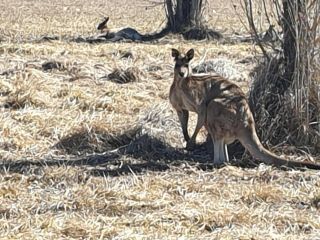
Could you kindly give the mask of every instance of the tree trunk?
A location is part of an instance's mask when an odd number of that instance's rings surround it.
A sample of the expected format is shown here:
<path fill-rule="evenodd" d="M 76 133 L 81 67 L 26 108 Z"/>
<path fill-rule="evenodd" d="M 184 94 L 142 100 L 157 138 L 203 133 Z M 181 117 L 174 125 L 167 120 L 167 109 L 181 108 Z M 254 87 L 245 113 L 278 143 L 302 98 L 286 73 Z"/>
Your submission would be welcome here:
<path fill-rule="evenodd" d="M 296 20 L 293 16 L 295 16 L 295 11 L 300 3 L 297 1 L 283 0 L 283 23 L 282 21 L 284 36 L 284 42 L 283 47 L 285 62 L 285 72 L 283 77 L 283 81 L 281 81 L 281 86 L 279 86 L 281 96 L 288 88 L 294 80 L 295 64 L 297 51 L 296 46 L 296 29 L 297 25 Z"/>
<path fill-rule="evenodd" d="M 182 33 L 186 30 L 192 28 L 202 28 L 202 13 L 203 7 L 202 0 L 166 0 L 166 8 L 167 12 L 168 26 L 173 33 Z"/>
<path fill-rule="evenodd" d="M 284 34 L 284 46 L 285 68 L 284 79 L 286 79 L 284 87 L 287 88 L 291 85 L 294 91 L 295 109 L 296 114 L 307 137 L 310 119 L 309 112 L 309 101 L 311 77 L 310 65 L 312 49 L 315 47 L 312 43 L 312 41 L 309 23 L 308 24 L 306 1 L 304 0 L 291 1 L 287 0 L 283 0 L 284 16 L 283 26 Z"/>

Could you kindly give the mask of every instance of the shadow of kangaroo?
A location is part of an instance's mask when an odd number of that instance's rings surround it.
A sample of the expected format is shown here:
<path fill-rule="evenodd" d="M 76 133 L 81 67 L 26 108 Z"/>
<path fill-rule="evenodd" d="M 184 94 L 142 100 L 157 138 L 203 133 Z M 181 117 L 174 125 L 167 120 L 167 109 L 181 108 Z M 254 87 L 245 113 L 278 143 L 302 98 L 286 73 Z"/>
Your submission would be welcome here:
<path fill-rule="evenodd" d="M 153 34 L 149 35 L 149 34 L 145 35 L 141 34 L 136 30 L 132 28 L 128 27 L 117 31 L 112 30 L 108 28 L 107 24 L 109 20 L 109 17 L 104 17 L 103 21 L 97 25 L 97 31 L 98 29 L 101 33 L 102 34 L 98 36 L 100 37 L 104 37 L 108 40 L 112 42 L 120 41 L 125 39 L 135 41 L 151 41 L 165 36 L 168 32 L 167 28 L 158 33 Z"/>
<path fill-rule="evenodd" d="M 320 169 L 320 165 L 314 163 L 308 162 L 289 161 L 281 158 L 264 148 L 259 139 L 256 132 L 254 119 L 246 98 L 241 88 L 234 83 L 218 75 L 193 75 L 188 63 L 194 58 L 194 50 L 190 49 L 186 54 L 181 54 L 177 49 L 172 49 L 172 56 L 175 62 L 174 71 L 174 78 L 170 90 L 169 98 L 172 105 L 177 112 L 182 128 L 184 138 L 187 142 L 187 148 L 193 148 L 197 135 L 202 126 L 205 126 L 212 139 L 214 146 L 214 164 L 220 165 L 229 161 L 227 149 L 227 145 L 238 139 L 241 143 L 250 153 L 255 158 L 263 162 L 277 167 L 284 166 L 295 168 L 301 168 Z M 196 112 L 198 116 L 195 130 L 190 139 L 187 128 L 189 112 Z"/>

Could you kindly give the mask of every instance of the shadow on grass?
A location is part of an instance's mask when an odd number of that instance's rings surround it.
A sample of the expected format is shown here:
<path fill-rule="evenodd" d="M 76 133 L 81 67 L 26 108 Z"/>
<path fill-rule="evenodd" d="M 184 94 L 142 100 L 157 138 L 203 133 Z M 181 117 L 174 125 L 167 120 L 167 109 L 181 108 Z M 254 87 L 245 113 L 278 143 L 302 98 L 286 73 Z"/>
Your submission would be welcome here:
<path fill-rule="evenodd" d="M 59 149 L 64 149 L 67 156 L 78 151 L 82 153 L 82 157 L 70 157 L 67 159 L 54 159 L 50 160 L 46 159 L 40 161 L 24 160 L 14 162 L 0 163 L 0 172 L 26 173 L 35 172 L 41 168 L 48 166 L 82 166 L 95 176 L 117 176 L 134 172 L 136 174 L 148 171 L 165 171 L 175 166 L 178 167 L 187 163 L 200 169 L 205 170 L 209 170 L 214 168 L 211 156 L 207 150 L 208 143 L 203 143 L 202 145 L 198 145 L 194 151 L 187 151 L 183 148 L 175 148 L 157 138 L 147 134 L 143 134 L 137 129 L 132 129 L 123 134 L 115 135 L 102 134 L 100 139 L 104 141 L 104 148 L 97 152 L 97 146 L 91 146 L 90 138 L 86 132 L 78 132 L 61 140 L 53 147 Z M 233 161 L 229 164 L 242 167 L 253 167 L 253 164 L 235 162 Z M 230 151 L 239 150 L 238 146 L 234 150 L 232 146 Z M 92 154 L 87 153 L 92 151 L 96 151 Z M 237 154 L 241 154 L 241 150 Z"/>

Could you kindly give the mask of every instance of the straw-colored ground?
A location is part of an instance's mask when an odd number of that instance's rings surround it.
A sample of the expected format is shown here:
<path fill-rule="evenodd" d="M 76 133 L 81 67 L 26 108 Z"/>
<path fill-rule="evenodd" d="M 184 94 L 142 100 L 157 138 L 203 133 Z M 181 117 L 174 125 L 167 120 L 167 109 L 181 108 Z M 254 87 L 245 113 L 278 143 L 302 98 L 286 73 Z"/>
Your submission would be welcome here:
<path fill-rule="evenodd" d="M 77 43 L 67 40 L 80 36 L 95 35 L 95 25 L 103 15 L 110 15 L 110 27 L 132 26 L 142 33 L 156 31 L 164 25 L 164 15 L 161 7 L 151 8 L 148 1 L 110 0 L 86 1 L 82 0 L 52 1 L 1 0 L 0 5 L 0 208 L 0 239 L 320 239 L 320 174 L 315 171 L 283 171 L 262 165 L 243 168 L 234 166 L 212 169 L 208 154 L 202 149 L 189 153 L 183 150 L 182 136 L 177 118 L 168 102 L 168 92 L 172 78 L 172 61 L 169 50 L 174 47 L 184 50 L 194 47 L 196 51 L 194 66 L 210 62 L 223 74 L 237 81 L 246 91 L 249 87 L 248 74 L 254 65 L 253 58 L 254 46 L 247 44 L 228 45 L 215 42 L 187 42 L 176 36 L 169 36 L 156 43 L 117 43 L 97 44 Z M 244 28 L 232 11 L 232 1 L 218 4 L 210 0 L 207 22 L 228 33 L 244 32 Z M 62 39 L 58 41 L 40 41 L 43 36 L 57 36 Z M 122 85 L 116 81 L 129 80 L 134 81 Z M 132 58 L 122 57 L 128 52 L 132 53 Z M 280 149 L 274 149 L 279 154 L 286 153 Z M 204 133 L 199 136 L 199 141 L 205 138 Z"/>

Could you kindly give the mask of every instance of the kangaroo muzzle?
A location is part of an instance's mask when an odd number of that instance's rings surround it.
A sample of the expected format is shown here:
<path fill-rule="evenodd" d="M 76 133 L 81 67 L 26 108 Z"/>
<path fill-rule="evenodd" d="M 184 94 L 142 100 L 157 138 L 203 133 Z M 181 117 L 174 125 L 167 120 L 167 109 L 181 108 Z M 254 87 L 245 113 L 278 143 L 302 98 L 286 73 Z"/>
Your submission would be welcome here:
<path fill-rule="evenodd" d="M 179 72 L 178 71 L 179 77 L 184 78 L 188 77 L 189 72 L 187 68 L 181 68 Z"/>

